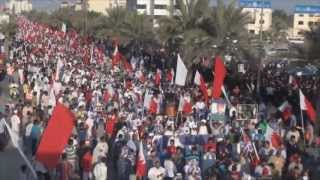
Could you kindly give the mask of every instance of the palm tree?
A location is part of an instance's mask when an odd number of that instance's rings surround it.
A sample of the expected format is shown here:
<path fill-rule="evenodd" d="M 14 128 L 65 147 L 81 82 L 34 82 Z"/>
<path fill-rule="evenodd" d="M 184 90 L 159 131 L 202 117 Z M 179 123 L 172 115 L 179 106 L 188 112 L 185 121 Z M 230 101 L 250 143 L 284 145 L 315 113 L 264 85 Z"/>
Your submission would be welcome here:
<path fill-rule="evenodd" d="M 141 45 L 141 43 L 151 41 L 153 38 L 153 23 L 151 18 L 143 14 L 139 14 L 136 12 L 129 12 L 126 17 L 120 29 L 120 32 L 122 36 L 127 40 L 125 41 L 131 41 L 135 42 L 136 45 Z"/>
<path fill-rule="evenodd" d="M 316 27 L 311 27 L 311 31 L 305 32 L 305 36 L 304 51 L 306 58 L 312 60 L 319 59 L 320 57 L 319 53 L 320 49 L 320 26 Z"/>
<path fill-rule="evenodd" d="M 237 46 L 233 49 L 245 50 L 248 44 L 248 34 L 245 26 L 249 21 L 248 14 L 242 12 L 242 9 L 236 7 L 236 2 L 234 1 L 226 5 L 223 0 L 218 0 L 216 7 L 209 7 L 209 1 L 205 0 L 194 0 L 192 1 L 178 1 L 178 10 L 177 15 L 161 18 L 159 21 L 160 26 L 159 31 L 159 37 L 162 41 L 162 43 L 173 46 L 174 48 L 178 48 L 186 64 L 190 67 L 193 63 L 197 63 L 198 57 L 203 55 L 212 56 L 213 52 L 215 51 L 220 54 L 225 54 L 229 51 L 231 46 Z"/>
<path fill-rule="evenodd" d="M 188 1 L 178 0 L 177 3 L 177 10 L 172 16 L 159 18 L 158 38 L 160 39 L 161 43 L 165 45 L 172 51 L 179 51 L 187 66 L 191 66 L 192 62 L 199 50 L 201 50 L 201 42 L 207 38 L 207 34 L 201 27 L 206 18 L 208 18 L 209 14 L 209 0 L 192 0 Z M 189 56 L 191 52 L 194 56 Z"/>

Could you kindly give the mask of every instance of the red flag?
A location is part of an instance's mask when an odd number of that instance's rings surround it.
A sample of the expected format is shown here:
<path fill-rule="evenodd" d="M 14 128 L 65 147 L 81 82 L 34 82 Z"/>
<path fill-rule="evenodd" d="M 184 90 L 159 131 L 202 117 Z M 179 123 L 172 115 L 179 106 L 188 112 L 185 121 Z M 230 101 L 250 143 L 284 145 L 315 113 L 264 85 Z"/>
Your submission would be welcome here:
<path fill-rule="evenodd" d="M 127 72 L 130 73 L 133 71 L 133 68 L 130 62 L 128 62 L 125 58 L 124 61 L 124 67 Z"/>
<path fill-rule="evenodd" d="M 107 89 L 104 91 L 103 98 L 104 102 L 107 103 L 109 101 L 110 97 L 110 95 Z"/>
<path fill-rule="evenodd" d="M 191 102 L 189 98 L 184 98 L 183 107 L 182 113 L 183 112 L 185 114 L 190 114 L 192 111 L 192 106 Z"/>
<path fill-rule="evenodd" d="M 197 71 L 194 79 L 194 83 L 200 86 L 200 89 L 205 99 L 206 105 L 208 102 L 208 94 L 207 89 L 208 89 L 206 84 L 203 78 L 199 72 Z"/>
<path fill-rule="evenodd" d="M 161 79 L 161 72 L 158 68 L 156 73 L 155 80 L 155 85 L 158 86 L 160 85 Z"/>
<path fill-rule="evenodd" d="M 135 75 L 137 79 L 139 79 L 140 82 L 143 83 L 145 82 L 145 78 L 143 72 L 140 70 L 136 72 Z"/>
<path fill-rule="evenodd" d="M 174 71 L 172 68 L 169 72 L 168 70 L 167 76 L 167 80 L 172 84 L 173 83 Z"/>
<path fill-rule="evenodd" d="M 312 105 L 309 101 L 304 95 L 301 90 L 299 90 L 300 98 L 300 106 L 301 110 L 305 110 L 306 111 L 309 118 L 312 123 L 315 123 L 316 119 L 316 112 Z"/>
<path fill-rule="evenodd" d="M 114 127 L 117 120 L 116 121 L 116 116 L 114 115 L 109 119 L 107 121 L 105 127 L 106 134 L 110 135 L 110 137 L 113 133 Z"/>
<path fill-rule="evenodd" d="M 136 174 L 138 177 L 142 177 L 146 175 L 146 162 L 145 157 L 143 151 L 143 145 L 141 140 L 140 142 L 139 151 L 137 161 L 136 165 L 137 163 L 136 170 Z"/>
<path fill-rule="evenodd" d="M 112 67 L 116 66 L 120 61 L 122 56 L 120 52 L 118 50 L 118 46 L 116 46 L 112 57 Z"/>
<path fill-rule="evenodd" d="M 149 109 L 149 113 L 152 114 L 156 114 L 157 112 L 158 105 L 155 99 L 156 98 L 152 98 L 151 102 L 150 100 Z"/>
<path fill-rule="evenodd" d="M 219 56 L 218 55 L 215 59 L 215 75 L 213 85 L 212 92 L 212 96 L 215 100 L 216 99 L 220 98 L 222 90 L 221 89 L 223 85 L 224 79 L 226 75 L 226 70 L 223 62 Z"/>
<path fill-rule="evenodd" d="M 36 159 L 41 162 L 47 167 L 52 169 L 55 168 L 64 149 L 72 132 L 74 125 L 74 116 L 72 112 L 68 108 L 58 102 L 55 107 L 52 115 L 49 121 L 49 123 L 44 132 L 41 139 L 36 155 Z"/>

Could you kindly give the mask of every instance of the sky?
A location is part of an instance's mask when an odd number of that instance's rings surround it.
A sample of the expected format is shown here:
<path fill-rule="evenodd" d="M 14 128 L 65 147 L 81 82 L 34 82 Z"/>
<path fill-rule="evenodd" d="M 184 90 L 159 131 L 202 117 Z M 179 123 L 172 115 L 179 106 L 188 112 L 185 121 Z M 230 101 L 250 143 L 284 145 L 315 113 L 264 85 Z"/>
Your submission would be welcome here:
<path fill-rule="evenodd" d="M 291 13 L 292 13 L 296 4 L 305 4 L 316 5 L 320 5 L 320 0 L 270 0 L 273 9 L 283 9 L 288 12 Z M 33 5 L 34 9 L 41 10 L 51 10 L 57 8 L 62 0 L 32 0 Z M 0 0 L 0 4 L 5 4 L 3 3 L 7 0 Z M 218 0 L 210 0 L 213 2 L 211 3 L 215 3 Z M 223 0 L 226 2 L 230 2 L 233 0 Z M 73 1 L 75 0 L 71 0 L 69 1 Z"/>

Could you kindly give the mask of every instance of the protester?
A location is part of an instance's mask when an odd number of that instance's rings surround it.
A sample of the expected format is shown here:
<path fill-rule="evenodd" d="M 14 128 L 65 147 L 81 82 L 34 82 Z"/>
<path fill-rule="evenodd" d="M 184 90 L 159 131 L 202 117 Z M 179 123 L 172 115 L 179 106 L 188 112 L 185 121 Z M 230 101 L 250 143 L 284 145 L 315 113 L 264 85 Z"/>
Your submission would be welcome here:
<path fill-rule="evenodd" d="M 106 180 L 126 180 L 134 177 L 153 180 L 168 179 L 205 179 L 278 178 L 309 179 L 311 172 L 303 160 L 306 156 L 306 147 L 320 144 L 319 137 L 314 134 L 316 130 L 314 112 L 309 108 L 315 105 L 317 93 L 314 89 L 319 88 L 319 77 L 313 77 L 290 75 L 286 72 L 285 66 L 277 67 L 271 63 L 262 69 L 261 93 L 257 95 L 255 69 L 249 69 L 244 73 L 237 73 L 232 66 L 225 68 L 223 63 L 214 64 L 226 72 L 218 73 L 210 72 L 207 78 L 201 68 L 192 69 L 187 73 L 196 74 L 194 83 L 189 81 L 183 86 L 175 84 L 174 78 L 183 76 L 171 69 L 165 69 L 162 60 L 166 56 L 156 50 L 151 53 L 145 49 L 125 53 L 120 44 L 114 42 L 114 47 L 86 37 L 82 37 L 73 30 L 63 32 L 39 23 L 32 22 L 23 17 L 18 17 L 18 32 L 10 45 L 12 56 L 8 58 L 10 70 L 9 78 L 19 86 L 23 93 L 20 101 L 13 101 L 7 105 L 5 121 L 9 122 L 13 133 L 12 138 L 19 143 L 30 159 L 39 158 L 39 147 L 51 123 L 55 120 L 59 123 L 53 137 L 67 134 L 64 144 L 58 144 L 63 149 L 54 157 L 59 159 L 58 164 L 54 161 L 51 167 L 41 158 L 34 163 L 39 176 L 55 176 L 59 179 Z M 70 110 L 70 122 L 62 118 L 57 120 L 57 107 L 64 107 L 67 115 Z M 6 129 L 0 120 L 0 149 L 4 150 Z M 219 88 L 214 88 L 215 80 L 222 78 Z M 218 62 L 222 59 L 217 56 L 213 62 Z M 114 50 L 110 58 L 105 54 Z M 298 83 L 288 82 L 291 77 Z M 70 134 L 64 132 L 69 127 Z M 14 77 L 18 72 L 19 78 Z"/>

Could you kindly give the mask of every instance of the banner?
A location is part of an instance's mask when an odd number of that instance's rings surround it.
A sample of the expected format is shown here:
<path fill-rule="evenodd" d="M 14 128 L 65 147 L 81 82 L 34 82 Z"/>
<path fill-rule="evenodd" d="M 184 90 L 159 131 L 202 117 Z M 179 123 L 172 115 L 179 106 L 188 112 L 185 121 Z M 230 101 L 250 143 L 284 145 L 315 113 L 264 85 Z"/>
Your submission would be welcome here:
<path fill-rule="evenodd" d="M 257 119 L 258 109 L 258 105 L 256 104 L 238 104 L 237 107 L 237 114 L 236 116 L 237 120 L 252 120 Z"/>
<path fill-rule="evenodd" d="M 225 120 L 226 104 L 224 100 L 220 99 L 218 100 L 214 100 L 211 105 L 210 108 L 210 120 L 217 121 L 223 121 Z"/>

